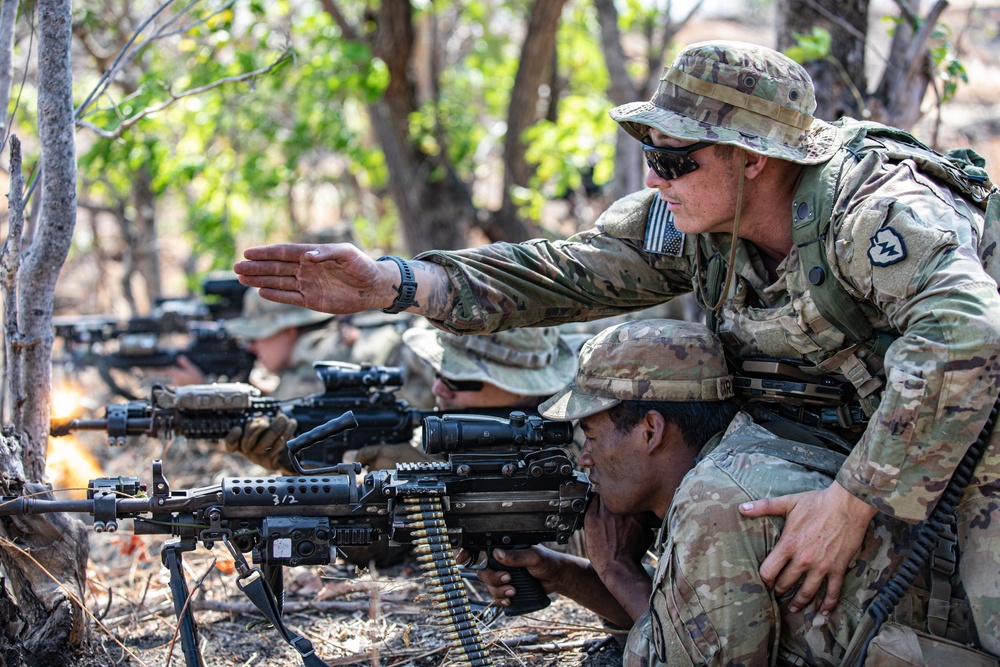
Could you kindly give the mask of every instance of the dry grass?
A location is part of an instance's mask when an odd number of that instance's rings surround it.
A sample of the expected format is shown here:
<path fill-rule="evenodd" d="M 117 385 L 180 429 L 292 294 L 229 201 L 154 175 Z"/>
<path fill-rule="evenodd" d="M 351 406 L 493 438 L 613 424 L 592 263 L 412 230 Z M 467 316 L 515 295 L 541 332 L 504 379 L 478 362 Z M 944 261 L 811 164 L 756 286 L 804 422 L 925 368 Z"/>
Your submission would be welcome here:
<path fill-rule="evenodd" d="M 423 595 L 419 574 L 413 564 L 405 563 L 382 572 L 372 570 L 356 571 L 340 566 L 286 570 L 285 622 L 291 629 L 306 636 L 328 665 L 448 665 L 456 662 L 451 646 L 441 639 L 440 617 Z M 105 627 L 92 649 L 69 664 L 84 667 L 99 665 L 144 665 L 155 667 L 184 664 L 165 570 L 160 566 L 151 538 L 92 536 L 93 553 L 86 603 Z M 230 564 L 203 550 L 185 556 L 185 567 L 193 590 L 192 607 L 196 615 L 206 667 L 264 665 L 287 667 L 301 664 L 296 654 L 271 627 L 246 627 L 262 617 L 236 587 Z M 620 654 L 613 644 L 594 656 L 586 651 L 603 646 L 608 635 L 595 616 L 565 600 L 557 600 L 547 609 L 516 619 L 501 615 L 481 629 L 495 665 L 576 665 L 597 660 L 620 664 Z M 469 582 L 470 599 L 482 609 L 485 591 L 478 582 Z"/>

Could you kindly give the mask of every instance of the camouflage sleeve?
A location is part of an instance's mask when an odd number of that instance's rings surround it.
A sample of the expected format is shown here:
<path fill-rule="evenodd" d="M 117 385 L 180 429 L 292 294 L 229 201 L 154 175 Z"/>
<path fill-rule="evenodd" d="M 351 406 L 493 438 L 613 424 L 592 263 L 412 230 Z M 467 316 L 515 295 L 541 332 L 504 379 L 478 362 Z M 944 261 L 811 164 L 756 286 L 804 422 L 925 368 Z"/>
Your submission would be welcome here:
<path fill-rule="evenodd" d="M 839 242 L 840 267 L 857 296 L 876 306 L 892 329 L 900 333 L 885 356 L 886 385 L 878 408 L 862 438 L 838 475 L 838 481 L 850 492 L 889 515 L 911 522 L 923 520 L 929 515 L 963 455 L 981 431 L 999 390 L 1000 302 L 995 281 L 986 273 L 976 250 L 982 220 L 967 217 L 937 188 L 938 197 L 928 196 L 934 184 L 916 183 L 921 191 L 869 202 L 851 215 Z M 844 251 L 852 242 L 858 246 Z"/>
<path fill-rule="evenodd" d="M 535 240 L 519 244 L 496 243 L 474 249 L 452 252 L 433 251 L 419 255 L 418 259 L 446 267 L 458 301 L 447 321 L 434 321 L 435 326 L 459 334 L 482 333 L 526 326 L 544 326 L 614 316 L 653 306 L 690 291 L 692 286 L 690 257 L 657 255 L 643 251 L 641 240 L 619 239 L 598 230 L 578 234 L 568 241 Z"/>
<path fill-rule="evenodd" d="M 780 626 L 780 613 L 774 597 L 759 577 L 760 562 L 777 540 L 778 530 L 769 518 L 742 520 L 736 509 L 739 503 L 750 499 L 747 492 L 710 462 L 704 462 L 685 478 L 671 507 L 669 522 L 669 538 L 654 580 L 654 591 L 651 600 L 654 646 L 660 656 L 668 655 L 672 643 L 679 640 L 695 664 L 728 665 L 764 665 L 769 663 L 768 657 L 777 644 L 776 634 Z M 658 624 L 673 626 L 673 634 Z M 655 647 L 659 637 L 664 639 L 662 647 Z"/>

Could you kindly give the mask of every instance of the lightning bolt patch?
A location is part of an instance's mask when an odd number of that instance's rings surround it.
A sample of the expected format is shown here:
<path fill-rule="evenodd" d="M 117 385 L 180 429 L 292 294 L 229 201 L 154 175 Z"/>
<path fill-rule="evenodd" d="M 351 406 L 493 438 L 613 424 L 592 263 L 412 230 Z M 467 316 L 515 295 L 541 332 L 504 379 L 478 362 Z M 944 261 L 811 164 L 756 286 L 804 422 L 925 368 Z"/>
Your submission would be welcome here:
<path fill-rule="evenodd" d="M 868 255 L 873 266 L 887 266 L 898 262 L 906 257 L 906 248 L 902 238 L 892 227 L 885 227 L 878 230 L 870 240 L 870 247 L 868 251 Z"/>

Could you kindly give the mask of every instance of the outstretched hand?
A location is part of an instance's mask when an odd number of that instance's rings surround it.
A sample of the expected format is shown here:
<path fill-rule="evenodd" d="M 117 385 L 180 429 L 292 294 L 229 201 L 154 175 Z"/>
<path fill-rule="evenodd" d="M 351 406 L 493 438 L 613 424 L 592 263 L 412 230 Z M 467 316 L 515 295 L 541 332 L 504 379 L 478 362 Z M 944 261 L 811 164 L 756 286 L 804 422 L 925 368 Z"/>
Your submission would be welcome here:
<path fill-rule="evenodd" d="M 859 551 L 870 521 L 876 512 L 874 508 L 851 494 L 835 481 L 826 489 L 758 500 L 740 505 L 740 513 L 747 517 L 785 516 L 785 524 L 777 544 L 761 565 L 760 573 L 764 582 L 781 596 L 803 580 L 788 607 L 791 612 L 797 612 L 814 598 L 825 581 L 826 591 L 819 611 L 825 615 L 834 609 L 839 599 L 846 570 Z"/>
<path fill-rule="evenodd" d="M 391 262 L 378 263 L 352 244 L 277 244 L 249 248 L 243 253 L 246 260 L 235 263 L 234 270 L 242 284 L 259 288 L 262 297 L 273 301 L 295 305 L 333 314 L 346 314 L 390 306 L 396 297 L 391 285 L 399 283 L 399 269 Z"/>

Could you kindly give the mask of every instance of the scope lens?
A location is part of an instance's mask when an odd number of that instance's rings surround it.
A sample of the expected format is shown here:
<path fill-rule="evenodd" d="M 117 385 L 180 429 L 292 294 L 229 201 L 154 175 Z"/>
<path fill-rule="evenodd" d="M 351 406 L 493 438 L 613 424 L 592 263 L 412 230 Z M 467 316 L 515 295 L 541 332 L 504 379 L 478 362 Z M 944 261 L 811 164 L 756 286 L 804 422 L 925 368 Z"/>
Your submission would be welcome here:
<path fill-rule="evenodd" d="M 444 417 L 430 416 L 424 419 L 424 451 L 428 454 L 443 454 L 466 451 L 471 452 L 482 451 L 514 452 L 523 448 L 537 449 L 549 446 L 561 446 L 572 442 L 572 423 L 549 421 L 536 417 L 515 421 L 484 415 L 448 415 Z"/>

